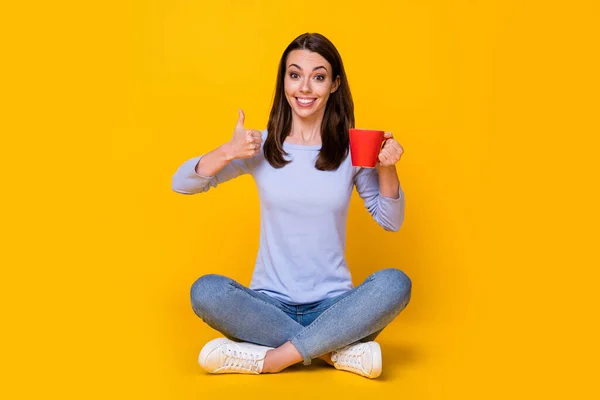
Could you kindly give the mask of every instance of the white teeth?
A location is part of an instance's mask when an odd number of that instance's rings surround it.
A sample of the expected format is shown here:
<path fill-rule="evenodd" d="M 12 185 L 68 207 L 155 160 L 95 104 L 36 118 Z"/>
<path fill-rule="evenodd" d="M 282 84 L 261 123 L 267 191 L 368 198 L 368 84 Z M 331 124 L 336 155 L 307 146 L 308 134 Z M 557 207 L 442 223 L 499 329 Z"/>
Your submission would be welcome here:
<path fill-rule="evenodd" d="M 303 104 L 309 104 L 313 102 L 314 102 L 315 99 L 305 99 L 297 98 L 298 101 Z"/>

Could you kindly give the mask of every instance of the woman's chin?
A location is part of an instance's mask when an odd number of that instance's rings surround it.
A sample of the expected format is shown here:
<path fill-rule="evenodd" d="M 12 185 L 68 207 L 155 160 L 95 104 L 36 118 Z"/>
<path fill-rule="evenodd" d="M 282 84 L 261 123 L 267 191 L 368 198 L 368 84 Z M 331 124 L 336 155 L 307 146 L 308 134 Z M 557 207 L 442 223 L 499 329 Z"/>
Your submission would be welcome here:
<path fill-rule="evenodd" d="M 316 117 L 318 113 L 318 110 L 297 109 L 293 109 L 295 115 L 299 118 L 303 119 L 308 120 L 312 119 Z"/>

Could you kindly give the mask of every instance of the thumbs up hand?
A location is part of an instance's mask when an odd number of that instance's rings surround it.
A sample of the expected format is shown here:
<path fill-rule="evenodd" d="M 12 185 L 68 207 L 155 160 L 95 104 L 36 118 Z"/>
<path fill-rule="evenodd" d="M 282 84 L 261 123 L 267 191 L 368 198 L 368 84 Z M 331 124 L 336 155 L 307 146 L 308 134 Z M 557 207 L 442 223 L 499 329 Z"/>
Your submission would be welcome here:
<path fill-rule="evenodd" d="M 239 111 L 239 116 L 232 138 L 228 144 L 229 150 L 229 159 L 239 159 L 250 158 L 256 155 L 260 151 L 262 140 L 262 133 L 257 130 L 248 130 L 244 128 L 245 115 L 241 109 Z"/>

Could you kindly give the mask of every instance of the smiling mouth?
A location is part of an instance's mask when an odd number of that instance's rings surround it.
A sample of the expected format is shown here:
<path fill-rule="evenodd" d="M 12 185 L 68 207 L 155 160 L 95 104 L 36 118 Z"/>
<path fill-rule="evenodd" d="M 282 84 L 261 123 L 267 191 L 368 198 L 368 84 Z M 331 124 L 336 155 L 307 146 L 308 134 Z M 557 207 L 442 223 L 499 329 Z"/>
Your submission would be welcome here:
<path fill-rule="evenodd" d="M 316 100 L 315 98 L 299 98 L 297 97 L 295 98 L 298 104 L 303 107 L 308 107 L 312 105 Z"/>

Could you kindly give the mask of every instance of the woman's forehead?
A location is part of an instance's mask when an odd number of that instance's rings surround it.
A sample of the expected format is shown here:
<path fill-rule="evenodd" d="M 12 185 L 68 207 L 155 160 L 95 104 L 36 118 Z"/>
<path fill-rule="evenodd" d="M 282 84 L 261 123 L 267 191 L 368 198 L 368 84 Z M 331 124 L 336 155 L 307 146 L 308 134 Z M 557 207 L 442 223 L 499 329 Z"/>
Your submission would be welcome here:
<path fill-rule="evenodd" d="M 308 68 L 312 70 L 315 67 L 320 66 L 324 66 L 330 71 L 330 65 L 328 61 L 318 53 L 305 50 L 295 50 L 290 52 L 287 58 L 286 67 L 290 67 L 290 64 L 295 64 L 299 66 L 303 69 Z"/>

